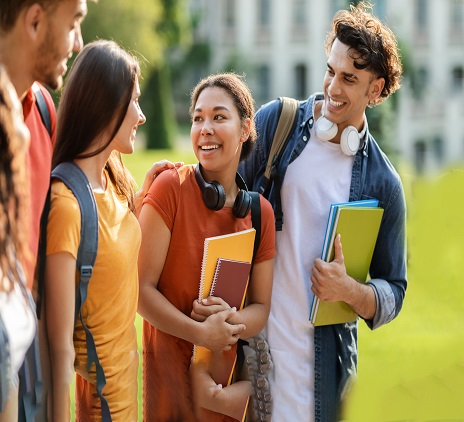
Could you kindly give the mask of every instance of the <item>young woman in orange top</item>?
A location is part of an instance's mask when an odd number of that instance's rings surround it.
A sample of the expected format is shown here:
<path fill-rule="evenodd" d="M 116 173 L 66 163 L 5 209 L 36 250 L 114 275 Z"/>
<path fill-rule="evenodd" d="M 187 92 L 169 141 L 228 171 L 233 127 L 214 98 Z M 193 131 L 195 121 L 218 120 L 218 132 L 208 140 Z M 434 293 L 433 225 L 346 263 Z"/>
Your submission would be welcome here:
<path fill-rule="evenodd" d="M 267 200 L 260 196 L 262 226 L 260 246 L 256 254 L 247 296 L 247 306 L 242 310 L 231 309 L 221 297 L 209 297 L 200 304 L 198 298 L 204 239 L 248 229 L 252 226 L 251 213 L 240 213 L 238 205 L 246 191 L 236 174 L 239 161 L 246 159 L 252 149 L 256 134 L 254 127 L 254 103 L 246 84 L 236 74 L 217 74 L 202 80 L 193 91 L 191 99 L 191 139 L 194 152 L 199 162 L 198 166 L 189 165 L 163 172 L 154 182 L 145 198 L 139 219 L 142 231 L 142 242 L 139 258 L 139 312 L 145 319 L 143 337 L 143 379 L 144 421 L 223 421 L 227 415 L 234 416 L 234 400 L 241 397 L 242 390 L 235 396 L 235 384 L 222 388 L 206 377 L 196 377 L 198 371 L 193 371 L 204 395 L 194 404 L 192 386 L 189 374 L 193 345 L 200 345 L 217 352 L 229 350 L 240 338 L 249 338 L 259 333 L 268 318 L 272 285 L 275 238 L 273 210 Z M 222 187 L 222 203 L 212 209 L 207 206 L 202 196 L 203 185 L 214 181 Z M 198 407 L 213 410 L 201 418 L 194 412 Z M 249 384 L 242 384 L 248 397 L 250 388 Z"/>

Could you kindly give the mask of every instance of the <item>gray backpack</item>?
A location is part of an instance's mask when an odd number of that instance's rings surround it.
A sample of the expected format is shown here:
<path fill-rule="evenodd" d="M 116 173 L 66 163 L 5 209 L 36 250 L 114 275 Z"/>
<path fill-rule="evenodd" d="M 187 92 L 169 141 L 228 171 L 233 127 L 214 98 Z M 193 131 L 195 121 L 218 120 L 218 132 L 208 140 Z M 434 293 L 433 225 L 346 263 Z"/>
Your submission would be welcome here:
<path fill-rule="evenodd" d="M 112 420 L 107 401 L 101 392 L 106 384 L 106 378 L 97 354 L 95 342 L 92 334 L 86 325 L 82 315 L 82 307 L 87 297 L 89 283 L 92 276 L 93 266 L 95 262 L 98 249 L 98 213 L 94 195 L 90 183 L 82 170 L 74 162 L 62 162 L 52 172 L 52 178 L 61 180 L 72 192 L 78 202 L 81 215 L 81 238 L 77 255 L 76 266 L 79 272 L 79 283 L 76 291 L 75 312 L 75 323 L 79 317 L 86 335 L 88 365 L 87 369 L 90 370 L 91 364 L 95 363 L 97 383 L 96 389 L 101 402 L 103 422 L 108 422 Z M 46 252 L 46 232 L 50 207 L 50 192 L 49 192 L 41 221 L 41 240 L 39 250 L 39 265 L 38 287 L 39 293 L 37 307 L 38 317 L 41 312 L 41 299 L 44 289 L 44 283 Z"/>

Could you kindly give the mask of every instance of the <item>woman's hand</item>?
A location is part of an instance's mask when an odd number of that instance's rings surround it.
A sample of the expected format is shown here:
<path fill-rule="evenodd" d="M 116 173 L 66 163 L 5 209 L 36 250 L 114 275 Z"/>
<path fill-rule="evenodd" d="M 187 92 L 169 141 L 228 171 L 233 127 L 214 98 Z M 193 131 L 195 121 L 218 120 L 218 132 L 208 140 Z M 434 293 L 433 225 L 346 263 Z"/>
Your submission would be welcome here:
<path fill-rule="evenodd" d="M 172 162 L 168 160 L 162 160 L 153 164 L 146 174 L 142 187 L 135 195 L 135 212 L 136 216 L 138 216 L 142 203 L 143 199 L 148 191 L 151 185 L 154 180 L 159 174 L 165 170 L 182 166 L 185 163 L 181 162 Z"/>
<path fill-rule="evenodd" d="M 200 362 L 195 363 L 193 360 L 190 366 L 190 372 L 194 406 L 196 416 L 200 420 L 207 420 L 209 415 L 202 409 L 206 409 L 226 415 L 238 420 L 242 420 L 251 391 L 251 383 L 248 381 L 238 381 L 229 386 L 224 386 L 215 383 L 208 370 L 206 363 Z"/>
<path fill-rule="evenodd" d="M 224 300 L 219 297 L 210 296 L 200 301 L 194 299 L 191 314 L 191 318 L 199 322 L 203 322 L 210 316 L 214 314 L 231 308 Z"/>
<path fill-rule="evenodd" d="M 201 330 L 202 334 L 200 339 L 195 343 L 214 351 L 228 351 L 237 342 L 240 337 L 240 333 L 246 329 L 246 325 L 242 324 L 233 325 L 227 322 L 228 319 L 234 316 L 236 312 L 236 308 L 230 308 L 208 316 L 205 321 L 201 323 Z"/>

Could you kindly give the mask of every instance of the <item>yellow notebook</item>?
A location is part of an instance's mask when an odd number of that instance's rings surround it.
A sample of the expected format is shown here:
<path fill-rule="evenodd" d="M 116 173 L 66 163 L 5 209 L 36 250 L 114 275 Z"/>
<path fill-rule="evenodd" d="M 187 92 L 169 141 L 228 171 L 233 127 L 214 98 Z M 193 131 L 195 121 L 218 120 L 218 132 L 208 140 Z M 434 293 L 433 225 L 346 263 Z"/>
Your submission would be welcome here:
<path fill-rule="evenodd" d="M 380 208 L 348 207 L 340 206 L 337 211 L 337 214 L 335 219 L 326 260 L 328 262 L 332 261 L 334 257 L 334 240 L 337 234 L 341 234 L 341 239 L 342 247 L 347 274 L 353 278 L 361 282 L 366 281 L 380 226 L 384 210 Z M 350 306 L 343 302 L 330 302 L 322 301 L 315 297 L 310 318 L 311 322 L 316 326 L 350 322 L 356 321 L 357 315 Z"/>
<path fill-rule="evenodd" d="M 208 297 L 210 294 L 216 269 L 217 263 L 220 258 L 251 263 L 253 256 L 254 242 L 256 232 L 254 228 L 246 230 L 215 237 L 205 238 L 199 293 L 199 300 Z M 236 361 L 236 346 L 227 352 L 215 353 L 204 347 L 194 345 L 193 356 L 193 362 L 206 362 L 210 369 L 211 375 L 215 382 L 224 386 L 231 384 Z M 245 405 L 243 414 L 245 415 L 248 402 Z"/>
<path fill-rule="evenodd" d="M 201 271 L 201 275 L 199 293 L 199 300 L 209 296 L 212 285 L 217 264 L 219 258 L 246 262 L 251 263 L 253 255 L 254 241 L 256 232 L 254 228 L 250 228 L 242 231 L 214 237 L 206 238 L 204 242 L 204 251 Z"/>

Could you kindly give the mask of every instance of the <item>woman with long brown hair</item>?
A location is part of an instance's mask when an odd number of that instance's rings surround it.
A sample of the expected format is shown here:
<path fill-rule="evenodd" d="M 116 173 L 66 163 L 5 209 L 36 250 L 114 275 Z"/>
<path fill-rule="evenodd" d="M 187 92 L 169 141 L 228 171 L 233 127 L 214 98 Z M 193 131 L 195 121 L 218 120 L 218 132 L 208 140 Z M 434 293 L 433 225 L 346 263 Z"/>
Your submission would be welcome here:
<path fill-rule="evenodd" d="M 50 348 L 52 375 L 52 407 L 54 421 L 69 420 L 69 387 L 75 370 L 76 374 L 76 421 L 102 420 L 102 402 L 107 401 L 112 421 L 137 421 L 137 383 L 138 353 L 134 321 L 137 308 L 138 290 L 137 259 L 141 236 L 136 215 L 143 196 L 157 172 L 174 165 L 165 161 L 155 164 L 148 173 L 141 191 L 133 197 L 134 181 L 122 162 L 121 155 L 133 153 L 137 128 L 146 121 L 139 104 L 140 90 L 138 80 L 140 72 L 138 61 L 112 41 L 97 41 L 87 45 L 78 55 L 70 71 L 60 100 L 56 141 L 52 166 L 71 161 L 82 170 L 90 183 L 98 211 L 98 249 L 86 300 L 83 304 L 81 314 L 95 341 L 97 354 L 107 380 L 102 392 L 104 400 L 97 393 L 97 379 L 94 366 L 89 369 L 85 329 L 79 318 L 75 323 L 76 260 L 80 239 L 81 217 L 77 200 L 63 182 L 53 179 L 51 190 L 51 206 L 47 228 L 46 297 L 46 317 Z"/>

